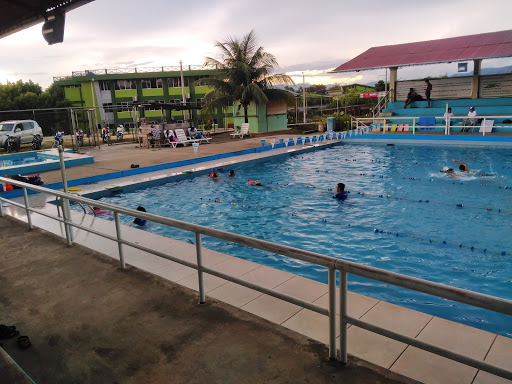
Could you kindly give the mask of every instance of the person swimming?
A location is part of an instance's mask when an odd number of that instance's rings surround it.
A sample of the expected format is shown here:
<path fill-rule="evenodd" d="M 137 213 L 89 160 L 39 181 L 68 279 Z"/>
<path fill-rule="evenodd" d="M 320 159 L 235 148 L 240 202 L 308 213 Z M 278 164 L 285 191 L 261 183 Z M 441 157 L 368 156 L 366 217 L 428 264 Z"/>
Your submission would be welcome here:
<path fill-rule="evenodd" d="M 247 184 L 249 185 L 260 186 L 264 186 L 260 181 L 256 181 L 248 180 Z"/>
<path fill-rule="evenodd" d="M 348 197 L 348 193 L 346 192 L 345 191 L 345 184 L 343 183 L 338 183 L 336 188 L 336 192 L 337 192 L 332 198 L 336 199 L 341 201 L 346 199 Z"/>
<path fill-rule="evenodd" d="M 451 160 L 460 164 L 459 167 L 458 167 L 461 172 L 469 173 L 473 172 L 467 167 L 466 163 L 463 162 L 455 159 Z"/>
<path fill-rule="evenodd" d="M 437 172 L 439 173 L 443 173 L 452 178 L 457 178 L 458 176 L 456 172 L 451 168 L 450 168 L 446 170 L 441 170 Z"/>
<path fill-rule="evenodd" d="M 229 175 L 229 177 L 235 177 L 235 171 L 234 170 L 230 170 Z"/>
<path fill-rule="evenodd" d="M 212 171 L 209 176 L 212 180 L 217 180 L 221 178 L 222 177 L 218 176 L 217 169 L 215 168 L 213 168 Z"/>
<path fill-rule="evenodd" d="M 146 225 L 146 221 L 145 219 L 135 218 L 133 221 L 133 223 L 139 226 L 144 226 Z M 136 209 L 137 211 L 146 212 L 145 208 L 141 206 L 138 206 Z"/>

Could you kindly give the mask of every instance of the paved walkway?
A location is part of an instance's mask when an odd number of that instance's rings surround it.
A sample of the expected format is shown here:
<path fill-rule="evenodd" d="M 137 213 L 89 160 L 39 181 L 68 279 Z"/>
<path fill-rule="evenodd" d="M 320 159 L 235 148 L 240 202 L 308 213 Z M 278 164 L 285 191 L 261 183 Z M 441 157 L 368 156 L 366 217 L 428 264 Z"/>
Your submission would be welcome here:
<path fill-rule="evenodd" d="M 0 218 L 0 242 L 4 251 L 0 255 L 0 321 L 5 324 L 15 324 L 22 334 L 29 336 L 34 346 L 24 352 L 18 348 L 14 339 L 4 340 L 3 347 L 37 384 L 75 383 L 347 383 L 414 383 L 404 377 L 353 358 L 343 367 L 326 359 L 327 349 L 324 345 L 224 303 L 210 300 L 204 305 L 198 305 L 197 294 L 188 289 L 132 267 L 122 272 L 115 262 L 105 256 L 78 245 L 68 248 L 62 238 L 36 229 L 31 231 L 13 218 Z M 1 381 L 14 384 L 27 382 L 0 352 Z"/>
<path fill-rule="evenodd" d="M 100 148 L 82 147 L 79 152 L 94 156 L 95 160 L 94 164 L 80 166 L 69 168 L 67 170 L 68 179 L 75 179 L 125 170 L 130 169 L 131 164 L 137 164 L 142 167 L 207 156 L 229 152 L 233 152 L 261 146 L 261 139 L 270 139 L 270 137 L 246 138 L 241 139 L 237 138 L 233 139 L 229 136 L 229 132 L 214 136 L 210 144 L 201 144 L 196 154 L 191 145 L 185 146 L 179 146 L 176 148 L 166 147 L 153 149 L 149 148 L 139 148 L 137 144 L 132 142 L 125 142 L 109 146 L 104 144 Z M 60 170 L 45 172 L 41 174 L 46 184 L 62 181 Z M 284 136 L 271 136 L 279 142 L 278 138 L 293 137 L 296 135 Z"/>

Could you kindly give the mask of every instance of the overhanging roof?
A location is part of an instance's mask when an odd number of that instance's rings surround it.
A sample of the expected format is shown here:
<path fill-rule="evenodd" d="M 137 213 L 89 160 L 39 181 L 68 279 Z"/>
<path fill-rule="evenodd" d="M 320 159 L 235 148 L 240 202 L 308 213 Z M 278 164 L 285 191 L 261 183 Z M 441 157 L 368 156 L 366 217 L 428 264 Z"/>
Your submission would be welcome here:
<path fill-rule="evenodd" d="M 402 44 L 374 47 L 334 69 L 332 73 L 356 71 L 383 68 L 418 65 L 477 59 L 499 58 L 512 56 L 512 30 L 502 31 L 434 40 Z"/>
<path fill-rule="evenodd" d="M 0 38 L 2 38 L 19 31 L 45 21 L 45 15 L 50 12 L 56 9 L 61 9 L 66 11 L 66 12 L 93 1 L 94 0 L 0 0 Z"/>

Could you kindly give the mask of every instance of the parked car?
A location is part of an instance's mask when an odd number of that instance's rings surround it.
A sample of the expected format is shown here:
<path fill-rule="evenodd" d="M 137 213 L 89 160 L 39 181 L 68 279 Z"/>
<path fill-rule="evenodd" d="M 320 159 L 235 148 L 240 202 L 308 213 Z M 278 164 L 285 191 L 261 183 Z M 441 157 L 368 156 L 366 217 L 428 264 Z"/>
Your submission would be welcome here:
<path fill-rule="evenodd" d="M 35 135 L 39 135 L 42 140 L 43 134 L 41 128 L 37 122 L 33 120 L 10 120 L 6 121 L 0 122 L 0 146 L 7 150 L 7 136 L 13 136 L 20 137 L 22 146 L 24 144 L 32 144 Z"/>

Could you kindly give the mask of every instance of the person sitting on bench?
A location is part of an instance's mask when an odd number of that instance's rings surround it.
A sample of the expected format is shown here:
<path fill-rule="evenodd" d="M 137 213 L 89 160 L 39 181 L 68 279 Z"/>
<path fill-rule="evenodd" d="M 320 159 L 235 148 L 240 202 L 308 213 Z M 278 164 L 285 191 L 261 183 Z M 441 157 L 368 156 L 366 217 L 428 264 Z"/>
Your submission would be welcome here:
<path fill-rule="evenodd" d="M 472 105 L 470 108 L 469 106 L 469 111 L 467 116 L 471 118 L 470 119 L 466 119 L 463 121 L 463 125 L 462 132 L 469 132 L 470 129 L 476 125 L 478 120 L 476 117 L 477 117 L 477 113 L 474 107 Z"/>
<path fill-rule="evenodd" d="M 418 97 L 417 93 L 415 92 L 414 88 L 410 88 L 410 90 L 407 95 L 407 97 L 405 101 L 404 108 L 405 108 L 412 102 L 416 101 Z"/>

